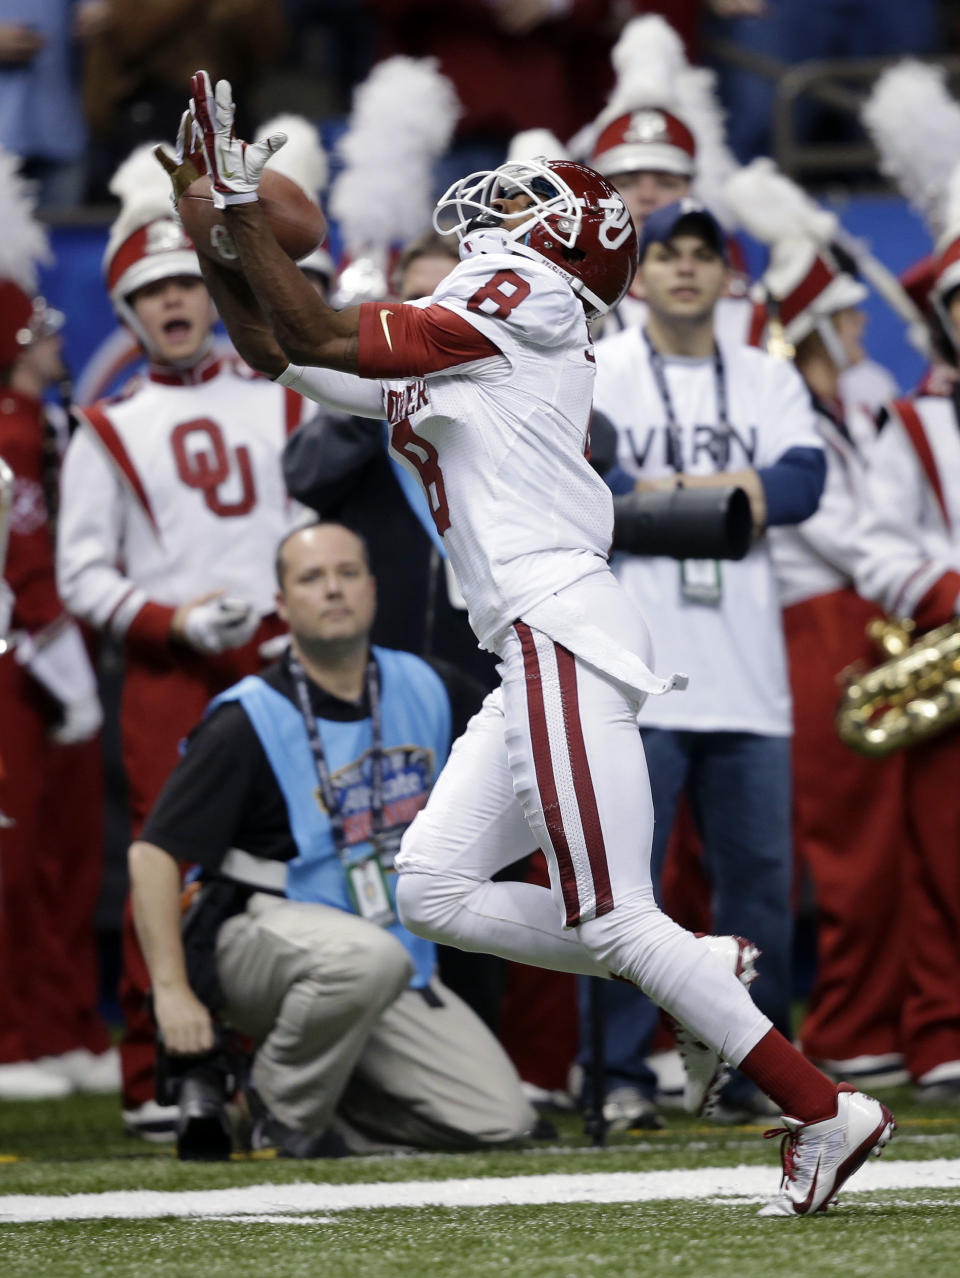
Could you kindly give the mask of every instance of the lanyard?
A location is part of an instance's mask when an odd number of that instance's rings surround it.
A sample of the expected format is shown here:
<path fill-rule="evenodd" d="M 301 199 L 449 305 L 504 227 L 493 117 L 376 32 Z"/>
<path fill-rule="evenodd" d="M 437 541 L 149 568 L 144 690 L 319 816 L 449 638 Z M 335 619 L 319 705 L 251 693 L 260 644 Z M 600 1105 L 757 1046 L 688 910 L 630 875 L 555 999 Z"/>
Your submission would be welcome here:
<path fill-rule="evenodd" d="M 680 429 L 665 371 L 663 355 L 655 348 L 645 327 L 642 333 L 648 349 L 651 369 L 667 420 L 667 461 L 676 473 L 682 473 L 684 469 Z M 721 438 L 720 451 L 722 455 L 713 457 L 719 471 L 725 469 L 729 461 L 730 445 L 730 433 L 726 385 L 725 367 L 719 346 L 714 342 L 714 369 L 717 421 Z"/>
<path fill-rule="evenodd" d="M 299 708 L 302 715 L 315 765 L 320 793 L 331 824 L 331 832 L 338 857 L 343 861 L 347 855 L 342 813 L 332 782 L 322 743 L 310 700 L 307 678 L 299 661 L 290 648 L 288 655 L 288 667 L 294 684 Z M 372 773 L 371 784 L 371 841 L 375 848 L 383 830 L 384 802 L 383 759 L 379 671 L 375 661 L 371 656 L 366 669 L 366 693 L 369 701 L 373 743 L 371 754 Z"/>

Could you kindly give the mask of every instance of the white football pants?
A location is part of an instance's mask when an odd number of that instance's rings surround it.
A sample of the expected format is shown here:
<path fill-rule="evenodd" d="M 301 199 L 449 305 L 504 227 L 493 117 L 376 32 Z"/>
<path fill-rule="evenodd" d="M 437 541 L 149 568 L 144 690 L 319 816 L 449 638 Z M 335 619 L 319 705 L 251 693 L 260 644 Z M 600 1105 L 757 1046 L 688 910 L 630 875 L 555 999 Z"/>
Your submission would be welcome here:
<path fill-rule="evenodd" d="M 517 622 L 503 646 L 502 687 L 490 694 L 453 749 L 426 805 L 405 834 L 399 856 L 398 912 L 412 932 L 461 949 L 486 952 L 539 967 L 629 980 L 736 1066 L 771 1027 L 733 973 L 693 936 L 669 919 L 655 903 L 650 873 L 653 810 L 637 716 L 641 695 L 603 674 L 525 623 Z M 649 661 L 649 637 L 638 610 L 610 573 L 600 573 L 569 588 L 579 606 L 614 639 Z M 550 889 L 514 882 L 492 882 L 493 874 L 538 847 L 544 851 L 550 871 Z"/>

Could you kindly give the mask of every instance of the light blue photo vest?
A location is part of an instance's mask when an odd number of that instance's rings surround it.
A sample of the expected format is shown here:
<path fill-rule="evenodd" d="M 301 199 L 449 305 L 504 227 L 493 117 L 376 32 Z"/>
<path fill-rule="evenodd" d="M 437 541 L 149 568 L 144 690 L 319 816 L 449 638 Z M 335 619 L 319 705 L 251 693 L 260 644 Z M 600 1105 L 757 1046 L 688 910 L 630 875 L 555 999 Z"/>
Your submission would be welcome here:
<path fill-rule="evenodd" d="M 300 854 L 287 865 L 286 898 L 321 903 L 354 913 L 343 867 L 334 845 L 329 817 L 318 800 L 318 781 L 304 722 L 297 706 L 257 676 L 249 676 L 212 700 L 207 714 L 225 701 L 239 701 L 257 733 L 285 799 L 292 835 Z M 449 699 L 443 681 L 424 661 L 409 653 L 374 647 L 381 688 L 385 845 L 395 853 L 402 830 L 423 806 L 450 749 L 451 724 Z M 317 722 L 331 778 L 342 812 L 349 862 L 361 861 L 371 854 L 372 723 L 369 717 L 348 723 L 319 718 Z M 387 928 L 406 947 L 416 968 L 411 985 L 416 989 L 428 983 L 436 963 L 435 946 L 395 922 Z M 392 899 L 395 891 L 395 874 L 387 874 Z"/>

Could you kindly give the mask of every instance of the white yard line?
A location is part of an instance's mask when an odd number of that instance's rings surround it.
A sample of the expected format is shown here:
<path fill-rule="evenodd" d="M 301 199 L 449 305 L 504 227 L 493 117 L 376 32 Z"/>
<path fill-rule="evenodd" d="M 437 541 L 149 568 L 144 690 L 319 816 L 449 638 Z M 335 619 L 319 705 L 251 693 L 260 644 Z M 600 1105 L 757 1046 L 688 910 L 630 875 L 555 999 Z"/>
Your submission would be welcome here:
<path fill-rule="evenodd" d="M 743 1166 L 637 1173 L 553 1174 L 534 1176 L 341 1185 L 315 1183 L 271 1184 L 216 1190 L 172 1192 L 130 1191 L 54 1196 L 0 1195 L 0 1223 L 112 1218 L 135 1219 L 171 1217 L 287 1221 L 294 1212 L 298 1221 L 318 1223 L 315 1214 L 372 1208 L 475 1207 L 532 1204 L 642 1202 L 661 1200 L 726 1199 L 762 1201 L 776 1191 L 776 1173 L 771 1167 Z M 873 1161 L 860 1171 L 843 1192 L 952 1189 L 960 1193 L 960 1159 L 935 1159 L 926 1161 Z"/>

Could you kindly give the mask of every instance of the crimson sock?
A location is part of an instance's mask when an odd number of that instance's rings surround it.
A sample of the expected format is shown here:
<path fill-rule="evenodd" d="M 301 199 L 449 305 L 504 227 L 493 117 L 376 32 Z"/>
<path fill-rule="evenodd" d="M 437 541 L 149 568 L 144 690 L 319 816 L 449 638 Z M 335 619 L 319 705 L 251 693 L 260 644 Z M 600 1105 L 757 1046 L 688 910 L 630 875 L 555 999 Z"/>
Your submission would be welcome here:
<path fill-rule="evenodd" d="M 765 1094 L 769 1096 L 784 1112 L 805 1122 L 815 1122 L 835 1115 L 837 1111 L 837 1086 L 809 1061 L 775 1028 L 771 1028 L 768 1032 L 741 1062 L 738 1068 Z"/>

